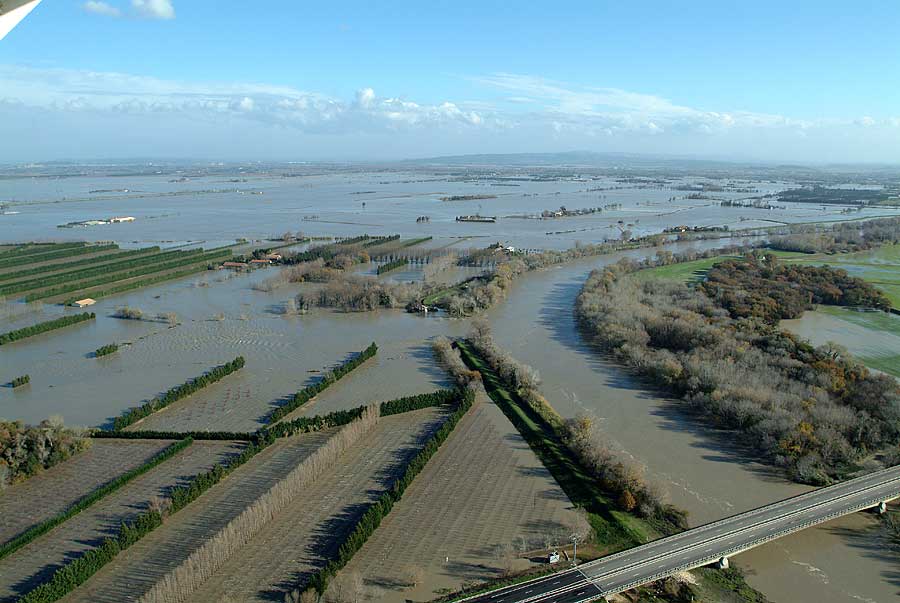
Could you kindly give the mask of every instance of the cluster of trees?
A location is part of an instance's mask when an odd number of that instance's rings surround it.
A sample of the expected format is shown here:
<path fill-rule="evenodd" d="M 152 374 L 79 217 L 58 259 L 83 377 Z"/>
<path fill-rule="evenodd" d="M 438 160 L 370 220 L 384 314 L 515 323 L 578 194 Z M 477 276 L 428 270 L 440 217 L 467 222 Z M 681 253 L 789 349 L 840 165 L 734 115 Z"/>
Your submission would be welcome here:
<path fill-rule="evenodd" d="M 100 357 L 114 353 L 118 350 L 119 346 L 115 343 L 102 346 L 96 350 L 95 349 L 94 356 L 96 357 Z"/>
<path fill-rule="evenodd" d="M 0 546 L 0 559 L 4 558 L 92 505 L 96 502 L 115 491 L 139 476 L 144 474 L 184 449 L 192 443 L 192 438 L 186 438 L 175 442 L 138 467 L 132 469 L 95 489 L 58 514 L 33 526 Z"/>
<path fill-rule="evenodd" d="M 460 420 L 471 407 L 474 401 L 474 393 L 467 389 L 458 399 L 458 405 L 438 430 L 430 437 L 421 450 L 406 466 L 402 475 L 395 480 L 389 489 L 380 496 L 377 501 L 370 505 L 359 519 L 355 527 L 338 549 L 337 557 L 329 561 L 312 576 L 304 590 L 315 591 L 320 595 L 324 594 L 328 587 L 329 581 L 344 567 L 371 536 L 403 495 L 405 491 L 452 432 Z M 290 595 L 296 600 L 302 596 L 300 584 Z"/>
<path fill-rule="evenodd" d="M 347 248 L 369 240 L 373 237 L 366 235 L 344 239 L 337 242 L 318 246 L 304 251 L 287 254 L 283 256 L 282 263 L 288 265 L 293 265 L 320 259 L 324 261 L 330 260 Z"/>
<path fill-rule="evenodd" d="M 373 341 L 368 347 L 330 371 L 323 374 L 320 380 L 295 393 L 287 403 L 272 410 L 267 417 L 267 423 L 273 423 L 283 418 L 304 404 L 358 367 L 363 363 L 377 354 L 378 347 Z"/>
<path fill-rule="evenodd" d="M 34 336 L 48 331 L 65 327 L 89 320 L 95 319 L 96 315 L 92 312 L 65 316 L 56 319 L 35 324 L 30 326 L 0 334 L 0 345 L 8 344 L 12 342 Z"/>
<path fill-rule="evenodd" d="M 202 375 L 177 386 L 171 388 L 163 394 L 152 399 L 140 406 L 129 409 L 122 415 L 113 420 L 113 429 L 120 430 L 133 424 L 176 401 L 186 397 L 244 367 L 245 361 L 241 355 L 233 360 L 222 365 L 216 366 Z"/>
<path fill-rule="evenodd" d="M 703 286 L 693 288 L 681 283 L 632 279 L 628 274 L 647 265 L 626 261 L 592 272 L 576 302 L 576 312 L 585 330 L 619 360 L 680 397 L 710 423 L 732 430 L 764 460 L 782 467 L 799 482 L 825 484 L 872 451 L 900 440 L 900 391 L 894 378 L 871 373 L 837 346 L 814 347 L 761 318 L 734 318 Z M 761 280 L 756 285 L 765 289 L 771 281 Z"/>
<path fill-rule="evenodd" d="M 775 237 L 770 241 L 770 246 L 775 249 L 808 253 L 832 253 L 861 251 L 889 243 L 900 243 L 900 218 L 885 218 L 874 220 L 842 222 L 831 225 L 792 225 L 790 235 Z"/>
<path fill-rule="evenodd" d="M 10 385 L 13 389 L 24 385 L 30 382 L 30 374 L 26 374 L 21 376 L 17 377 L 10 381 Z"/>
<path fill-rule="evenodd" d="M 892 306 L 887 297 L 872 285 L 859 278 L 849 276 L 845 270 L 828 267 L 807 266 L 780 262 L 776 256 L 771 254 L 761 255 L 755 253 L 746 255 L 742 260 L 726 260 L 716 264 L 708 271 L 706 279 L 699 287 L 720 306 L 726 309 L 736 318 L 757 318 L 773 325 L 782 319 L 799 317 L 805 311 L 813 308 L 815 304 L 868 307 L 888 311 Z"/>
<path fill-rule="evenodd" d="M 227 248 L 200 253 L 181 252 L 181 255 L 174 260 L 170 259 L 131 269 L 100 272 L 101 276 L 66 283 L 47 289 L 43 289 L 25 296 L 26 301 L 33 301 L 76 291 L 81 291 L 95 287 L 150 274 L 170 271 L 188 265 L 195 265 L 189 270 L 196 271 L 196 266 L 231 256 L 231 250 Z M 101 295 L 108 295 L 112 292 L 120 292 L 117 286 L 105 291 Z M 161 276 L 154 276 L 145 281 L 139 281 L 149 285 Z M 170 274 L 166 274 L 164 280 L 175 278 Z M 93 297 L 102 296 L 92 292 Z M 126 286 L 130 286 L 134 283 L 127 283 Z"/>
<path fill-rule="evenodd" d="M 665 496 L 658 485 L 647 480 L 643 466 L 610 449 L 605 443 L 602 435 L 590 417 L 584 415 L 566 420 L 562 432 L 563 440 L 584 468 L 588 470 L 591 476 L 599 481 L 601 488 L 614 496 L 616 503 L 622 510 L 649 519 L 658 519 L 683 529 L 687 528 L 686 514 L 669 504 L 665 504 Z"/>
<path fill-rule="evenodd" d="M 378 266 L 376 270 L 376 274 L 381 275 L 399 268 L 404 267 L 408 264 L 408 260 L 405 258 L 399 258 Z"/>
<path fill-rule="evenodd" d="M 57 464 L 86 449 L 91 444 L 81 431 L 64 427 L 61 418 L 52 417 L 35 426 L 29 426 L 20 421 L 0 421 L 0 491 L 8 485 L 25 479 Z"/>
<path fill-rule="evenodd" d="M 344 427 L 296 467 L 205 541 L 182 562 L 159 580 L 141 600 L 148 601 L 168 601 L 183 600 L 208 579 L 229 558 L 256 535 L 272 518 L 288 504 L 306 491 L 318 477 L 334 466 L 340 455 L 356 443 L 377 424 L 380 415 L 374 405 L 364 410 L 359 418 Z"/>
<path fill-rule="evenodd" d="M 365 242 L 362 247 L 371 247 L 399 240 L 401 235 L 397 234 L 395 235 L 375 237 L 372 237 L 373 240 Z"/>
<path fill-rule="evenodd" d="M 311 307 L 330 307 L 348 311 L 369 311 L 381 308 L 399 308 L 418 301 L 427 293 L 427 288 L 420 283 L 403 283 L 381 282 L 376 279 L 358 276 L 343 276 L 330 282 L 319 291 L 300 293 L 295 299 L 300 312 L 305 312 Z"/>
<path fill-rule="evenodd" d="M 446 369 L 461 388 L 474 388 L 481 380 L 480 372 L 469 369 L 463 360 L 459 351 L 448 337 L 440 336 L 432 342 L 432 348 L 440 365 Z"/>
<path fill-rule="evenodd" d="M 116 309 L 112 316 L 115 318 L 130 320 L 142 320 L 144 315 L 142 310 L 128 306 L 123 306 Z"/>

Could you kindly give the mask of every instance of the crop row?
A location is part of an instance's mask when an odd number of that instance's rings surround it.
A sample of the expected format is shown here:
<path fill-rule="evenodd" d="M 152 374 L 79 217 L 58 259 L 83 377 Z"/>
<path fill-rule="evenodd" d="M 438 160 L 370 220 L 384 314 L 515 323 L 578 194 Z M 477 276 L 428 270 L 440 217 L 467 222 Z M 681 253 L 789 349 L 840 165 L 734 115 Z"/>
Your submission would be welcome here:
<path fill-rule="evenodd" d="M 127 258 L 123 260 L 77 269 L 0 286 L 0 294 L 4 295 L 36 289 L 67 282 L 81 280 L 95 276 L 162 262 L 181 257 L 182 258 L 198 255 L 203 250 L 173 250 L 131 259 Z M 150 252 L 147 250 L 138 250 L 145 254 Z"/>
<path fill-rule="evenodd" d="M 337 558 L 330 561 L 311 577 L 307 589 L 314 589 L 322 596 L 325 592 L 329 582 L 351 559 L 362 547 L 379 526 L 381 522 L 390 512 L 395 504 L 400 501 L 405 491 L 452 432 L 460 420 L 471 407 L 474 401 L 474 394 L 471 389 L 457 390 L 457 406 L 440 428 L 430 437 L 421 450 L 407 465 L 403 473 L 379 499 L 369 506 L 358 521 L 354 529 L 347 537 L 338 550 Z"/>
<path fill-rule="evenodd" d="M 231 252 L 217 251 L 183 257 L 173 261 L 158 263 L 130 270 L 106 274 L 100 277 L 61 285 L 50 289 L 37 292 L 26 296 L 26 301 L 32 301 L 75 291 L 82 290 L 105 284 L 128 279 L 153 273 L 161 272 L 189 264 L 197 264 L 211 260 Z"/>
<path fill-rule="evenodd" d="M 65 316 L 52 320 L 39 323 L 19 329 L 0 334 L 0 345 L 11 343 L 18 340 L 34 336 L 44 332 L 65 327 L 85 321 L 95 319 L 95 313 L 83 313 L 81 314 Z"/>
<path fill-rule="evenodd" d="M 380 275 L 394 270 L 407 265 L 409 261 L 405 258 L 399 258 L 394 260 L 378 266 L 376 270 L 376 274 Z"/>
<path fill-rule="evenodd" d="M 97 299 L 111 295 L 140 288 L 190 275 L 210 268 L 209 263 L 205 266 L 198 264 L 193 264 L 188 267 L 181 270 L 148 277 L 133 281 L 121 283 L 110 287 L 89 292 L 93 299 Z M 64 303 L 68 305 L 76 300 L 78 296 L 67 298 Z"/>
<path fill-rule="evenodd" d="M 317 382 L 306 387 L 293 395 L 287 403 L 272 410 L 267 417 L 267 422 L 274 423 L 298 408 L 358 367 L 366 360 L 375 356 L 379 347 L 373 342 L 365 349 L 351 359 L 346 361 L 333 370 L 327 373 Z"/>
<path fill-rule="evenodd" d="M 0 559 L 4 558 L 92 505 L 101 499 L 112 493 L 139 476 L 144 474 L 189 446 L 193 440 L 188 437 L 172 444 L 141 465 L 119 476 L 89 493 L 58 514 L 30 528 L 4 544 L 0 548 Z"/>
<path fill-rule="evenodd" d="M 87 242 L 73 242 L 69 243 L 28 243 L 16 246 L 12 249 L 0 252 L 0 259 L 7 259 L 13 256 L 20 258 L 36 254 L 45 253 L 58 250 L 85 246 Z"/>
<path fill-rule="evenodd" d="M 101 262 L 112 262 L 114 260 L 119 260 L 137 255 L 158 252 L 160 247 L 154 246 L 152 247 L 123 251 L 115 253 L 107 254 L 99 258 L 84 258 L 69 262 L 35 266 L 15 272 L 11 272 L 0 274 L 0 281 L 6 281 L 45 273 L 58 271 L 88 265 L 95 265 Z M 106 266 L 111 265 L 107 263 Z"/>
<path fill-rule="evenodd" d="M 129 409 L 122 415 L 114 419 L 113 426 L 114 430 L 121 430 L 130 425 L 171 404 L 176 401 L 186 397 L 238 370 L 244 366 L 245 362 L 243 356 L 239 356 L 233 360 L 225 364 L 217 366 L 202 375 L 170 389 L 161 395 L 154 398 L 140 406 Z"/>
<path fill-rule="evenodd" d="M 118 246 L 114 244 L 107 244 L 105 245 L 88 245 L 52 251 L 51 252 L 29 255 L 22 257 L 12 257 L 8 259 L 0 259 L 0 269 L 19 264 L 29 264 L 93 253 L 118 249 Z"/>

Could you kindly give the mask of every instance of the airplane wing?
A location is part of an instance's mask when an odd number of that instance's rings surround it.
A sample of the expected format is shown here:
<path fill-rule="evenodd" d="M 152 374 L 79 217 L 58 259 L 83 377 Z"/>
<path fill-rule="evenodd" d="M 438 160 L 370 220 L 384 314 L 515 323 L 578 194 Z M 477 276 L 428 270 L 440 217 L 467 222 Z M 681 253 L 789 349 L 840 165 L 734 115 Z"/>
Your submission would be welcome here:
<path fill-rule="evenodd" d="M 42 1 L 40 0 L 0 0 L 0 41 L 23 19 Z"/>

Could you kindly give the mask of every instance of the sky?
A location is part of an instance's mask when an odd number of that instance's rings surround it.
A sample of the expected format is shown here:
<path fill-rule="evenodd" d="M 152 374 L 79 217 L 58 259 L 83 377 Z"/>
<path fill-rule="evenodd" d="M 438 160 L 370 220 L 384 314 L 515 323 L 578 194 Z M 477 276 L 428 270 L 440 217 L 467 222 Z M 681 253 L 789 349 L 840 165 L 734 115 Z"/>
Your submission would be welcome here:
<path fill-rule="evenodd" d="M 779 0 L 737 3 L 705 0 L 549 2 L 441 1 L 345 2 L 198 0 L 45 0 L 0 43 L 0 163 L 132 157 L 225 160 L 386 160 L 472 153 L 552 152 L 577 150 L 653 154 L 700 158 L 807 163 L 900 163 L 900 1 Z"/>

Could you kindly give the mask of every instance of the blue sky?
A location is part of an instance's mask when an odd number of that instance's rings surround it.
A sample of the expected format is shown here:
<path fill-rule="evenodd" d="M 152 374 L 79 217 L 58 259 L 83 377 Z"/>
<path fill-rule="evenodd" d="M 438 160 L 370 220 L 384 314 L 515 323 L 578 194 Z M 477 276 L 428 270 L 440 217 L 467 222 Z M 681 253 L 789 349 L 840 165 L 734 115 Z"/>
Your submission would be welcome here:
<path fill-rule="evenodd" d="M 710 2 L 390 2 L 237 2 L 225 0 L 46 0 L 0 44 L 0 161 L 126 156 L 231 159 L 384 159 L 461 153 L 584 150 L 674 154 L 687 156 L 813 162 L 900 162 L 900 2 L 803 1 L 736 3 Z"/>

